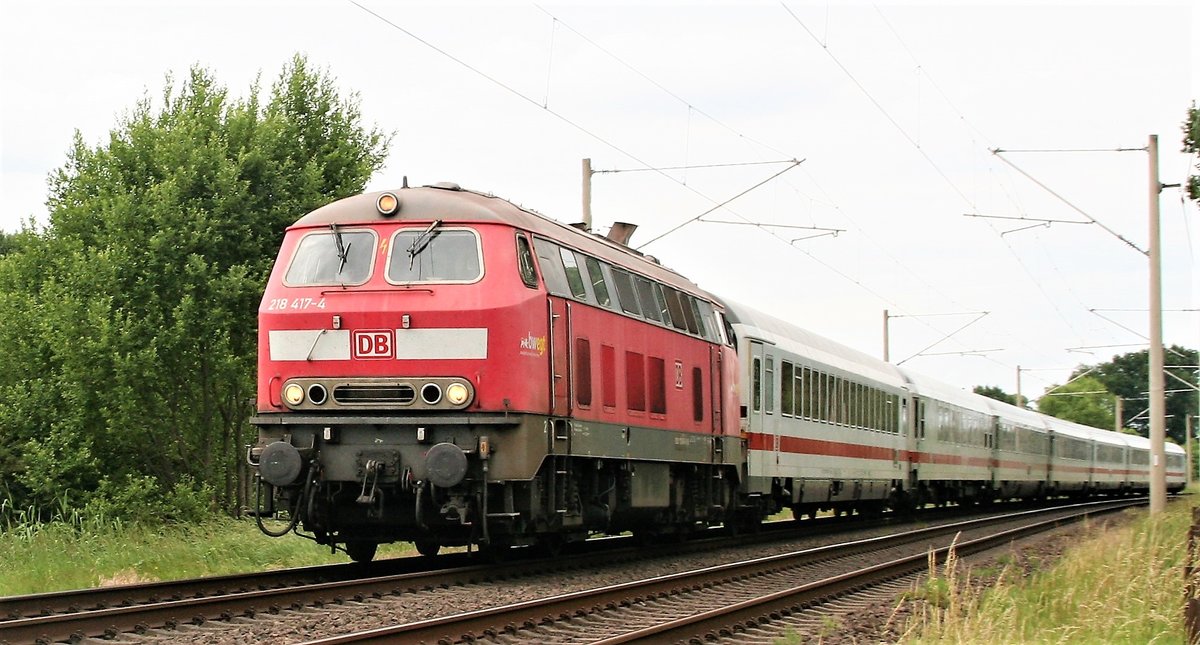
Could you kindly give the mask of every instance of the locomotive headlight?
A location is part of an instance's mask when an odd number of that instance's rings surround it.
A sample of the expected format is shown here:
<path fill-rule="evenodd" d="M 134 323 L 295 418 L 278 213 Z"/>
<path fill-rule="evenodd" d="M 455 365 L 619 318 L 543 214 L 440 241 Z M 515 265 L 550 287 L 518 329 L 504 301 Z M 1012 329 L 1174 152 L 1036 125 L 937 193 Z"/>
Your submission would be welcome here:
<path fill-rule="evenodd" d="M 286 403 L 291 406 L 296 406 L 302 403 L 304 399 L 304 391 L 303 387 L 295 383 L 290 383 L 283 390 L 283 398 Z"/>
<path fill-rule="evenodd" d="M 396 214 L 399 207 L 399 202 L 397 196 L 389 192 L 379 196 L 376 204 L 378 212 L 385 217 L 389 217 Z"/>
<path fill-rule="evenodd" d="M 445 393 L 446 399 L 451 405 L 457 406 L 466 403 L 469 397 L 469 390 L 464 384 L 456 382 L 448 386 Z"/>

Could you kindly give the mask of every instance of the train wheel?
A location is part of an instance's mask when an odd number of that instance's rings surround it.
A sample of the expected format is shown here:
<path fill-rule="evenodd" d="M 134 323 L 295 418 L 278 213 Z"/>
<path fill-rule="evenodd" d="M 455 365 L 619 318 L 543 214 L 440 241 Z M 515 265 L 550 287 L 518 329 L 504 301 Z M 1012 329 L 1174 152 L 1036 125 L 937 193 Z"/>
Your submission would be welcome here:
<path fill-rule="evenodd" d="M 356 562 L 363 563 L 370 562 L 376 554 L 378 544 L 374 542 L 364 541 L 346 542 L 345 549 L 350 558 Z"/>
<path fill-rule="evenodd" d="M 440 545 L 437 541 L 430 539 L 417 539 L 414 543 L 416 549 L 420 555 L 428 557 L 434 557 L 439 553 Z"/>

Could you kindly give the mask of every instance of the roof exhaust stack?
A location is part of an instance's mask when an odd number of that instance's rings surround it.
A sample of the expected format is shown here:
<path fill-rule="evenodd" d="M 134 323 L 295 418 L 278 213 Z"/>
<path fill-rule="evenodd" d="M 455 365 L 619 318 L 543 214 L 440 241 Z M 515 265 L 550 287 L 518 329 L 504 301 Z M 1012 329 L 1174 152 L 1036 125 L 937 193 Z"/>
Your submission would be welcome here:
<path fill-rule="evenodd" d="M 608 240 L 624 246 L 628 246 L 629 241 L 636 229 L 638 225 L 624 222 L 614 222 L 606 236 Z"/>

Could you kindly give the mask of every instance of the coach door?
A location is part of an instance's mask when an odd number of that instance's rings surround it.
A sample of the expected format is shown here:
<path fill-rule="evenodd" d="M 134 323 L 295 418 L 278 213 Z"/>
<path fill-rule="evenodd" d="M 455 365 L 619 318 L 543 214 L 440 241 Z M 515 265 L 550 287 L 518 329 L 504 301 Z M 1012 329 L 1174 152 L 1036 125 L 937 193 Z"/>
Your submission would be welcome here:
<path fill-rule="evenodd" d="M 549 340 L 548 355 L 550 370 L 550 392 L 551 414 L 557 416 L 569 415 L 571 402 L 570 395 L 570 323 L 571 303 L 561 298 L 549 297 L 548 301 L 549 313 Z"/>

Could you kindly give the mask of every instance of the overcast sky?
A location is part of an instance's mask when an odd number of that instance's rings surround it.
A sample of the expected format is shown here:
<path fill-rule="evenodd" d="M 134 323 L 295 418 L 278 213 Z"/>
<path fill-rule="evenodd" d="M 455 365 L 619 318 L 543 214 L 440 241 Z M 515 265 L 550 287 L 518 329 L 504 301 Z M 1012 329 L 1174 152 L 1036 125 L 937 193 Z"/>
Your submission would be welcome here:
<path fill-rule="evenodd" d="M 169 73 L 180 79 L 193 64 L 205 67 L 236 96 L 245 96 L 258 75 L 267 87 L 297 51 L 334 75 L 345 92 L 357 92 L 367 121 L 395 135 L 387 165 L 370 183 L 371 189 L 449 181 L 502 196 L 565 222 L 580 220 L 580 159 L 591 158 L 594 169 L 636 171 L 598 174 L 593 182 L 594 229 L 604 233 L 614 220 L 639 224 L 631 245 L 639 246 L 788 168 L 784 163 L 648 171 L 647 169 L 798 160 L 804 162 L 698 220 L 641 248 L 707 288 L 874 355 L 882 353 L 883 310 L 908 317 L 891 319 L 891 360 L 964 388 L 986 383 L 1013 392 L 1020 364 L 1025 396 L 1036 396 L 1078 365 L 1145 348 L 1147 283 L 1147 224 L 1148 162 L 1146 152 L 1013 152 L 996 155 L 989 150 L 1143 148 L 1150 134 L 1159 134 L 1162 183 L 1179 183 L 1195 161 L 1180 153 L 1182 121 L 1197 89 L 1199 15 L 1191 3 L 1105 4 L 714 3 L 710 2 L 555 3 L 327 1 L 151 2 L 73 2 L 3 0 L 0 11 L 0 230 L 15 231 L 29 218 L 45 223 L 46 175 L 64 163 L 75 130 L 96 146 L 140 98 L 158 99 Z M 1197 309 L 1200 218 L 1173 187 L 1162 192 L 1164 306 L 1169 310 Z M 1166 342 L 1200 347 L 1200 314 L 1168 311 L 1164 317 Z M 1021 222 L 996 217 L 1102 222 L 1097 224 Z M 798 225 L 840 230 L 838 235 L 799 239 L 818 232 Z M 981 350 L 982 355 L 929 355 Z"/>

